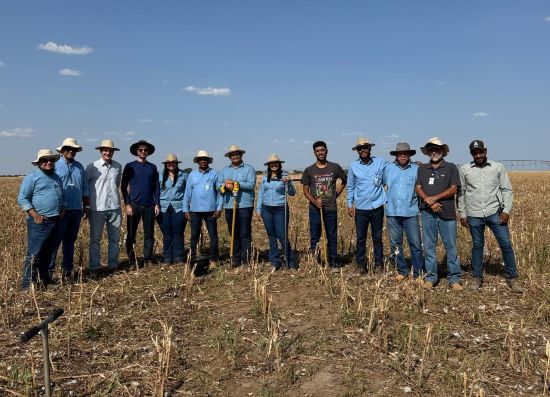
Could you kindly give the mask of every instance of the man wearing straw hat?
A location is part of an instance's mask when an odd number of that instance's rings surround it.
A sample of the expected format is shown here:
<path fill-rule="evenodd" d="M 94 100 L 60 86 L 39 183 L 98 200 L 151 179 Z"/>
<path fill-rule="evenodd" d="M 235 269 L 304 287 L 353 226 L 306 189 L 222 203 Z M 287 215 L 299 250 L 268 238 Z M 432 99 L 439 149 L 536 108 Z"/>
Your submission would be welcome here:
<path fill-rule="evenodd" d="M 24 260 L 23 271 L 22 289 L 27 290 L 32 282 L 40 282 L 46 285 L 51 282 L 48 270 L 58 230 L 60 216 L 62 215 L 64 202 L 63 195 L 63 183 L 54 170 L 56 161 L 60 158 L 60 154 L 55 154 L 49 149 L 40 149 L 32 164 L 37 167 L 35 171 L 24 178 L 19 191 L 18 204 L 27 215 L 27 253 Z"/>
<path fill-rule="evenodd" d="M 409 143 L 398 143 L 395 150 L 390 152 L 390 156 L 395 156 L 395 161 L 387 165 L 384 172 L 384 183 L 387 188 L 386 214 L 392 253 L 396 264 L 398 281 L 404 280 L 408 276 L 409 270 L 403 254 L 403 234 L 405 233 L 408 242 L 413 270 L 413 278 L 421 282 L 421 272 L 423 268 L 423 260 L 419 221 L 418 200 L 415 189 L 415 183 L 418 170 L 418 165 L 410 160 L 416 154 L 416 150 L 411 150 Z"/>
<path fill-rule="evenodd" d="M 322 236 L 323 226 L 325 230 L 326 246 L 324 250 L 324 259 L 331 268 L 333 272 L 337 272 L 340 265 L 338 262 L 337 243 L 337 206 L 336 199 L 342 192 L 346 184 L 347 178 L 345 173 L 339 164 L 327 161 L 328 150 L 325 141 L 316 141 L 313 145 L 314 154 L 316 158 L 316 162 L 304 170 L 301 181 L 304 193 L 309 202 L 310 248 L 311 253 L 315 253 L 317 245 Z M 337 179 L 340 179 L 341 183 L 337 186 Z"/>
<path fill-rule="evenodd" d="M 122 165 L 113 159 L 114 152 L 119 150 L 110 139 L 106 139 L 96 148 L 100 153 L 100 159 L 88 165 L 86 169 L 86 177 L 90 192 L 90 213 L 89 218 L 90 232 L 89 255 L 89 270 L 94 271 L 100 268 L 102 232 L 105 226 L 107 230 L 108 246 L 108 268 L 112 270 L 116 269 L 118 265 L 120 230 L 122 216 L 119 190 L 122 176 Z"/>
<path fill-rule="evenodd" d="M 471 259 L 473 271 L 473 279 L 469 287 L 474 290 L 479 290 L 483 283 L 483 259 L 485 229 L 487 225 L 493 233 L 501 250 L 506 273 L 506 281 L 513 292 L 520 293 L 524 292 L 517 279 L 518 275 L 515 257 L 510 238 L 508 225 L 509 215 L 512 209 L 513 197 L 512 186 L 505 168 L 502 164 L 487 158 L 487 149 L 482 140 L 475 140 L 470 143 L 469 149 L 474 161 L 462 165 L 459 170 L 462 186 L 458 198 L 458 207 L 461 225 L 468 228 L 472 237 L 472 243 Z"/>
<path fill-rule="evenodd" d="M 160 195 L 159 174 L 156 165 L 147 161 L 147 157 L 154 153 L 155 147 L 150 143 L 144 140 L 140 140 L 130 146 L 130 153 L 136 157 L 135 161 L 126 164 L 123 170 L 121 185 L 121 189 L 127 217 L 127 229 L 126 248 L 129 260 L 130 266 L 138 266 L 135 248 L 137 231 L 140 221 L 143 220 L 143 232 L 144 236 L 143 251 L 144 265 L 151 264 L 153 260 L 154 238 L 154 219 L 160 212 Z"/>
<path fill-rule="evenodd" d="M 207 229 L 210 241 L 210 260 L 209 269 L 215 269 L 218 265 L 219 250 L 218 243 L 217 220 L 220 216 L 223 203 L 222 198 L 218 188 L 221 182 L 219 172 L 209 166 L 214 161 L 207 151 L 199 150 L 192 161 L 198 165 L 197 169 L 192 171 L 189 175 L 183 199 L 183 209 L 185 216 L 191 223 L 191 235 L 190 244 L 191 256 L 195 259 L 197 252 L 197 247 L 199 240 L 203 220 Z"/>
<path fill-rule="evenodd" d="M 233 266 L 239 266 L 243 263 L 248 264 L 252 261 L 251 242 L 251 226 L 255 194 L 256 178 L 255 169 L 250 165 L 243 162 L 242 157 L 246 152 L 236 145 L 231 145 L 224 157 L 230 158 L 230 164 L 223 168 L 220 174 L 220 182 L 219 186 L 220 190 L 224 196 L 225 217 L 227 222 L 230 234 L 234 231 L 234 235 L 232 235 L 234 251 Z M 234 202 L 234 197 L 233 192 L 236 192 L 236 202 Z M 234 208 L 237 208 L 235 215 L 233 215 Z M 235 219 L 235 227 L 233 228 L 233 219 Z"/>
<path fill-rule="evenodd" d="M 66 203 L 64 215 L 60 221 L 58 237 L 55 243 L 49 269 L 50 277 L 53 279 L 57 251 L 61 242 L 63 255 L 62 270 L 62 279 L 70 279 L 72 275 L 74 255 L 74 247 L 78 234 L 82 217 L 85 219 L 89 216 L 90 205 L 88 184 L 85 175 L 85 170 L 81 163 L 75 159 L 76 154 L 83 149 L 74 138 L 66 138 L 57 150 L 62 156 L 60 161 L 56 164 L 55 171 L 63 182 L 63 192 Z"/>
<path fill-rule="evenodd" d="M 366 243 L 368 227 L 371 224 L 371 236 L 373 244 L 374 258 L 374 271 L 382 272 L 384 268 L 383 241 L 382 236 L 384 217 L 384 205 L 386 201 L 386 193 L 383 186 L 383 180 L 384 170 L 388 163 L 384 158 L 371 156 L 371 150 L 374 144 L 364 137 L 359 137 L 352 150 L 357 151 L 359 158 L 350 165 L 348 172 L 347 199 L 348 215 L 355 218 L 357 243 L 356 250 L 356 264 L 362 273 L 367 273 L 366 252 Z"/>
<path fill-rule="evenodd" d="M 431 159 L 429 163 L 420 165 L 418 171 L 416 183 L 416 190 L 420 203 L 419 207 L 421 211 L 426 274 L 423 286 L 428 289 L 434 288 L 438 281 L 438 273 L 436 249 L 439 235 L 445 248 L 447 257 L 447 280 L 451 290 L 460 291 L 464 288 L 460 285 L 461 275 L 461 269 L 456 246 L 456 217 L 455 196 L 461 184 L 458 170 L 455 164 L 446 162 L 444 158 L 449 152 L 449 147 L 436 137 L 432 137 L 420 150 Z"/>

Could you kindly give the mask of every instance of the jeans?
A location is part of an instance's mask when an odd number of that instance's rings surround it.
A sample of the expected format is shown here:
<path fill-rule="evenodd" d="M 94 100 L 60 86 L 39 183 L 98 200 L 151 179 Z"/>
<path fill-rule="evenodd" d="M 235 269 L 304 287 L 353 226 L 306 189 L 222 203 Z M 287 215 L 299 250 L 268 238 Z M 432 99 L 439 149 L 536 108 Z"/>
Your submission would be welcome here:
<path fill-rule="evenodd" d="M 154 221 L 155 215 L 154 210 L 154 206 L 143 206 L 138 204 L 132 203 L 133 215 L 127 217 L 127 229 L 126 248 L 128 257 L 131 265 L 136 265 L 136 255 L 135 248 L 137 231 L 140 221 L 143 220 L 143 231 L 144 235 L 143 252 L 143 257 L 145 261 L 150 261 L 153 259 L 154 237 Z"/>
<path fill-rule="evenodd" d="M 210 241 L 210 258 L 213 260 L 217 260 L 219 256 L 217 220 L 214 216 L 214 211 L 208 212 L 190 212 L 191 224 L 191 237 L 190 242 L 191 256 L 196 257 L 197 245 L 198 245 L 202 226 L 202 221 L 204 220 L 208 233 Z"/>
<path fill-rule="evenodd" d="M 485 226 L 488 226 L 496 238 L 502 253 L 505 269 L 507 274 L 506 278 L 510 279 L 518 277 L 515 257 L 509 235 L 509 229 L 507 224 L 500 224 L 500 214 L 498 212 L 488 217 L 468 217 L 468 223 L 473 242 L 471 258 L 473 270 L 473 276 L 482 279 L 483 277 L 483 260 L 484 236 Z"/>
<path fill-rule="evenodd" d="M 289 222 L 288 217 L 288 206 L 287 209 L 286 226 L 285 223 L 285 206 L 270 206 L 262 205 L 261 216 L 268 235 L 270 248 L 269 251 L 269 260 L 274 267 L 279 268 L 282 263 L 279 253 L 278 240 L 284 248 L 288 268 L 297 268 L 295 261 L 294 254 L 291 248 L 288 238 L 288 226 Z M 286 242 L 285 239 L 285 232 L 286 234 Z"/>
<path fill-rule="evenodd" d="M 27 253 L 24 260 L 23 271 L 22 290 L 29 288 L 31 281 L 38 282 L 38 277 L 46 285 L 50 282 L 49 267 L 54 249 L 54 245 L 58 235 L 59 227 L 59 220 L 57 216 L 55 219 L 46 219 L 40 224 L 35 223 L 32 217 L 27 218 Z"/>
<path fill-rule="evenodd" d="M 54 274 L 56 261 L 57 251 L 62 242 L 62 252 L 63 256 L 62 267 L 62 272 L 65 274 L 69 274 L 73 271 L 74 251 L 74 246 L 77 239 L 81 221 L 83 214 L 82 210 L 77 209 L 75 210 L 66 210 L 63 217 L 59 222 L 57 238 L 54 244 L 52 255 L 49 267 L 50 276 Z"/>
<path fill-rule="evenodd" d="M 100 267 L 101 251 L 101 240 L 104 227 L 107 225 L 108 246 L 108 264 L 109 268 L 116 268 L 118 265 L 119 253 L 120 229 L 122 217 L 120 208 L 111 210 L 99 211 L 90 211 L 89 221 L 90 229 L 89 262 L 89 267 L 91 271 Z"/>
<path fill-rule="evenodd" d="M 183 212 L 175 212 L 172 206 L 170 204 L 166 212 L 161 212 L 157 218 L 157 221 L 163 234 L 163 260 L 165 264 L 184 263 L 184 234 L 187 221 Z"/>
<path fill-rule="evenodd" d="M 407 277 L 409 270 L 403 254 L 403 232 L 405 232 L 410 250 L 412 266 L 413 266 L 413 278 L 419 277 L 423 267 L 423 259 L 418 215 L 409 217 L 395 216 L 387 216 L 387 221 L 391 245 L 391 252 L 395 257 L 396 267 L 399 274 Z M 397 250 L 397 255 L 394 254 Z"/>
<path fill-rule="evenodd" d="M 445 247 L 447 258 L 447 280 L 449 285 L 455 284 L 460 282 L 461 274 L 461 269 L 456 247 L 456 219 L 446 220 L 441 218 L 436 214 L 431 211 L 422 211 L 422 225 L 424 248 L 426 275 L 425 280 L 435 284 L 438 280 L 438 272 L 436 250 L 438 239 L 438 232 Z"/>
<path fill-rule="evenodd" d="M 373 244 L 374 260 L 376 266 L 382 267 L 384 263 L 383 250 L 383 242 L 382 238 L 384 214 L 384 206 L 379 207 L 371 210 L 367 210 L 355 209 L 355 220 L 357 244 L 356 249 L 356 264 L 361 267 L 366 267 L 365 256 L 366 258 L 366 242 L 369 222 L 371 226 L 371 235 Z"/>
<path fill-rule="evenodd" d="M 327 241 L 328 259 L 330 263 L 331 267 L 338 267 L 337 238 L 337 210 L 329 210 L 323 209 L 323 213 L 326 237 Z M 309 214 L 310 238 L 310 249 L 312 253 L 315 253 L 316 247 L 321 237 L 322 229 L 321 214 L 320 209 L 309 207 Z"/>
<path fill-rule="evenodd" d="M 245 208 L 237 208 L 235 227 L 234 246 L 233 255 L 234 265 L 239 265 L 243 262 L 247 264 L 252 261 L 251 242 L 251 236 L 253 207 L 249 207 Z M 232 223 L 233 209 L 225 209 L 225 216 L 230 236 L 232 229 Z"/>

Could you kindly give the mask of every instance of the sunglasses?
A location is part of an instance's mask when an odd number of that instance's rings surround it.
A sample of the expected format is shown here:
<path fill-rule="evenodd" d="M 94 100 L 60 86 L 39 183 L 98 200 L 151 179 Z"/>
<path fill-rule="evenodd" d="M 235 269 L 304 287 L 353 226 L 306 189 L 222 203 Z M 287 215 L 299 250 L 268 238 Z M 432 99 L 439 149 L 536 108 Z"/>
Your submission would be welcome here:
<path fill-rule="evenodd" d="M 41 164 L 51 163 L 55 163 L 56 160 L 52 159 L 42 159 L 38 162 Z"/>
<path fill-rule="evenodd" d="M 371 147 L 369 146 L 361 146 L 356 149 L 359 151 L 370 151 L 371 149 Z"/>
<path fill-rule="evenodd" d="M 202 158 L 198 158 L 197 161 L 200 162 L 204 161 L 208 162 L 209 160 L 208 158 L 200 157 Z"/>

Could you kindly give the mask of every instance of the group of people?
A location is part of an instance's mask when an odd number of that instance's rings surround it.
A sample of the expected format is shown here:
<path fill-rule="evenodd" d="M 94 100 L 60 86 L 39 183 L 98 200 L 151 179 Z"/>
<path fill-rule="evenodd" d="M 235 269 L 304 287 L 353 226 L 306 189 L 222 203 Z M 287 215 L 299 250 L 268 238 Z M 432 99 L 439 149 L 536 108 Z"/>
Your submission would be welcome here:
<path fill-rule="evenodd" d="M 269 239 L 269 260 L 275 271 L 284 266 L 295 270 L 299 266 L 288 238 L 289 213 L 288 196 L 296 195 L 296 189 L 279 156 L 271 154 L 264 165 L 268 168 L 259 185 L 256 199 L 257 180 L 255 168 L 243 161 L 244 149 L 232 144 L 225 155 L 230 161 L 220 172 L 210 167 L 214 159 L 206 151 L 199 150 L 193 160 L 198 166 L 188 174 L 180 170 L 177 156 L 168 153 L 160 170 L 147 159 L 156 149 L 149 141 L 141 140 L 130 146 L 130 152 L 137 159 L 123 166 L 112 158 L 117 148 L 111 139 L 103 140 L 97 148 L 101 158 L 84 168 L 75 158 L 81 147 L 74 138 L 66 138 L 55 153 L 48 149 L 39 150 L 33 164 L 37 169 L 25 177 L 21 185 L 18 201 L 27 218 L 28 246 L 23 268 L 23 290 L 38 281 L 46 285 L 57 281 L 54 276 L 58 248 L 62 244 L 61 278 L 68 279 L 73 275 L 74 247 L 82 219 L 88 219 L 90 227 L 89 268 L 92 272 L 101 269 L 101 238 L 106 226 L 108 239 L 107 268 L 118 268 L 120 230 L 123 208 L 127 219 L 126 249 L 131 267 L 153 262 L 155 219 L 163 233 L 163 261 L 168 264 L 184 262 L 184 233 L 187 222 L 191 223 L 190 258 L 196 258 L 203 220 L 209 235 L 209 269 L 215 269 L 219 263 L 217 222 L 223 210 L 231 239 L 230 257 L 233 267 L 252 262 L 251 240 L 253 218 L 262 219 Z M 438 283 L 436 248 L 439 235 L 446 250 L 448 283 L 453 290 L 462 290 L 460 264 L 456 248 L 456 198 L 462 226 L 469 228 L 473 242 L 472 253 L 473 289 L 481 288 L 483 281 L 484 226 L 492 230 L 502 250 L 508 285 L 516 292 L 524 292 L 518 282 L 515 259 L 509 236 L 508 221 L 512 205 L 512 188 L 503 165 L 487 158 L 487 150 L 481 140 L 472 141 L 469 148 L 474 161 L 459 167 L 444 160 L 450 148 L 438 138 L 431 138 L 420 150 L 430 158 L 426 164 L 410 161 L 416 153 L 407 143 L 401 143 L 389 154 L 396 159 L 392 162 L 372 155 L 373 143 L 361 136 L 352 149 L 359 155 L 346 172 L 340 165 L 327 160 L 328 149 L 324 141 L 312 144 L 316 162 L 305 169 L 300 181 L 309 204 L 310 251 L 336 272 L 340 266 L 337 250 L 337 199 L 347 186 L 347 213 L 354 218 L 357 242 L 355 260 L 360 273 L 367 273 L 366 239 L 370 224 L 374 255 L 373 270 L 378 273 L 384 269 L 383 226 L 386 217 L 391 245 L 391 255 L 395 260 L 398 280 L 405 280 L 410 272 L 403 254 L 403 234 L 407 239 L 410 251 L 413 278 L 429 289 Z M 138 263 L 135 247 L 139 223 L 143 224 L 143 262 Z M 323 248 L 317 248 L 322 239 Z"/>

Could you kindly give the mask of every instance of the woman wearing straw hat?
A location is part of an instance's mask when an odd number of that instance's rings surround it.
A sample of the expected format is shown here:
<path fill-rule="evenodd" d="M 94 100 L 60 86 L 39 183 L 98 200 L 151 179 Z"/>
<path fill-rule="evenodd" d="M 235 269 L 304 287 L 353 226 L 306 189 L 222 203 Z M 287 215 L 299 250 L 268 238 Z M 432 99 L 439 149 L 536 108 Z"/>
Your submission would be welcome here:
<path fill-rule="evenodd" d="M 160 203 L 161 211 L 157 219 L 163 234 L 163 255 L 165 264 L 184 263 L 184 233 L 187 220 L 184 215 L 183 208 L 183 198 L 186 186 L 187 175 L 180 170 L 178 164 L 181 163 L 174 154 L 168 154 L 166 158 L 162 163 L 165 167 L 159 177 L 160 191 Z"/>
<path fill-rule="evenodd" d="M 294 196 L 296 192 L 294 187 L 287 173 L 282 171 L 282 163 L 284 163 L 277 154 L 272 154 L 264 165 L 267 165 L 267 173 L 262 179 L 259 188 L 256 209 L 257 218 L 262 219 L 268 235 L 270 248 L 269 251 L 269 260 L 276 271 L 281 267 L 282 263 L 279 253 L 277 240 L 284 248 L 286 265 L 292 269 L 297 269 L 293 252 L 287 238 L 288 234 L 288 210 L 287 195 Z"/>

